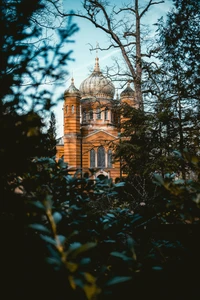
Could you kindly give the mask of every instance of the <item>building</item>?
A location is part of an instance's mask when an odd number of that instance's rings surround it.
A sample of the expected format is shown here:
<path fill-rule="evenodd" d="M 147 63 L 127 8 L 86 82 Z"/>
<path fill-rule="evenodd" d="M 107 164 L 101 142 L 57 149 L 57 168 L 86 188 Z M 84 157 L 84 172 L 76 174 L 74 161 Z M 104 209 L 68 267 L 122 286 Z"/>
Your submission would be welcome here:
<path fill-rule="evenodd" d="M 59 139 L 57 146 L 57 158 L 63 157 L 65 162 L 67 162 L 72 173 L 78 169 L 82 171 L 82 176 L 92 176 L 92 178 L 101 177 L 112 178 L 114 181 L 121 178 L 121 173 L 120 162 L 113 161 L 113 153 L 116 143 L 119 143 L 120 135 L 119 123 L 124 120 L 116 112 L 116 107 L 119 107 L 122 102 L 125 102 L 132 106 L 137 107 L 135 101 L 134 92 L 129 83 L 124 91 L 120 95 L 115 98 L 115 88 L 113 84 L 108 78 L 104 76 L 100 70 L 98 57 L 96 57 L 94 70 L 89 77 L 82 82 L 79 89 L 75 87 L 73 77 L 69 87 L 64 93 L 64 103 L 63 107 L 64 125 L 64 133 L 63 137 Z"/>

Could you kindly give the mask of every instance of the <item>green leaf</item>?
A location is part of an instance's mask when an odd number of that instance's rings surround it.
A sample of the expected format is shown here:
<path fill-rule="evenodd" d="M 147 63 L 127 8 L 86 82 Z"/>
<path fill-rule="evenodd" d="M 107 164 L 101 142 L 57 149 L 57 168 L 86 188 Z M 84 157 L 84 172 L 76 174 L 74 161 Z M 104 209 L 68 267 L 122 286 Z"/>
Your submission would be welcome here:
<path fill-rule="evenodd" d="M 57 237 L 62 245 L 65 243 L 66 239 L 66 237 L 62 235 L 57 235 Z"/>
<path fill-rule="evenodd" d="M 44 235 L 41 234 L 40 237 L 45 241 L 53 245 L 56 245 L 56 242 L 52 237 Z"/>
<path fill-rule="evenodd" d="M 156 271 L 160 271 L 164 269 L 163 268 L 159 266 L 155 266 L 151 268 Z"/>
<path fill-rule="evenodd" d="M 116 243 L 116 241 L 114 240 L 103 240 L 103 242 L 108 243 Z"/>
<path fill-rule="evenodd" d="M 30 228 L 34 229 L 38 231 L 41 231 L 46 233 L 50 233 L 49 229 L 44 226 L 45 225 L 39 224 L 30 224 L 29 227 Z"/>
<path fill-rule="evenodd" d="M 46 260 L 48 264 L 54 265 L 61 266 L 62 262 L 60 258 L 60 260 L 54 257 L 47 257 Z"/>
<path fill-rule="evenodd" d="M 120 182 L 114 185 L 116 187 L 121 187 L 125 186 L 125 182 Z"/>
<path fill-rule="evenodd" d="M 39 201 L 30 201 L 29 203 L 34 206 L 44 211 L 46 211 L 46 209 L 44 205 Z"/>
<path fill-rule="evenodd" d="M 164 181 L 161 175 L 157 174 L 155 174 L 153 175 L 154 181 L 154 183 L 161 185 L 164 185 Z"/>
<path fill-rule="evenodd" d="M 108 213 L 105 215 L 110 218 L 116 218 L 114 214 Z"/>
<path fill-rule="evenodd" d="M 90 243 L 87 243 L 75 248 L 76 249 L 69 249 L 68 253 L 68 255 L 69 253 L 72 258 L 76 258 L 78 254 L 79 255 L 81 253 L 85 252 L 96 246 L 96 243 L 92 242 L 88 242 Z"/>
<path fill-rule="evenodd" d="M 89 258 L 82 258 L 80 262 L 81 265 L 86 265 L 90 263 L 91 262 L 91 258 L 87 257 Z"/>
<path fill-rule="evenodd" d="M 113 256 L 120 258 L 125 261 L 131 260 L 133 259 L 129 257 L 122 253 L 118 252 L 114 252 L 116 251 L 109 253 Z"/>
<path fill-rule="evenodd" d="M 54 212 L 53 214 L 53 218 L 56 224 L 60 222 L 62 218 L 62 215 L 58 212 Z"/>
<path fill-rule="evenodd" d="M 117 276 L 113 278 L 106 283 L 107 287 L 108 286 L 121 283 L 128 281 L 132 279 L 132 277 L 128 276 Z"/>

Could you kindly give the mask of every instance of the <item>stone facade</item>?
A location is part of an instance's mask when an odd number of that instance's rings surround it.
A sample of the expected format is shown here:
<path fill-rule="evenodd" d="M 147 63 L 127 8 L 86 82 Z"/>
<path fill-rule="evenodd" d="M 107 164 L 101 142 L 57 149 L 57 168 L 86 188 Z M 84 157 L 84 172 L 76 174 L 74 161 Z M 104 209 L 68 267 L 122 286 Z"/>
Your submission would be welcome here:
<path fill-rule="evenodd" d="M 114 99 L 115 89 L 111 81 L 102 74 L 99 67 L 99 60 L 96 56 L 94 70 L 90 76 L 82 82 L 79 89 L 75 87 L 73 77 L 70 86 L 64 93 L 64 103 L 63 107 L 64 125 L 64 133 L 63 137 L 59 139 L 57 146 L 57 159 L 64 156 L 64 161 L 68 163 L 69 169 L 73 174 L 78 169 L 82 170 L 83 176 L 88 174 L 94 178 L 101 175 L 110 178 L 114 181 L 122 176 L 120 168 L 120 162 L 113 161 L 112 155 L 116 144 L 119 140 L 120 136 L 119 123 L 123 121 L 121 117 L 116 114 L 116 107 L 119 107 L 123 101 L 130 105 L 136 107 L 134 92 L 131 88 L 129 82 L 126 88 L 121 94 L 119 99 Z"/>

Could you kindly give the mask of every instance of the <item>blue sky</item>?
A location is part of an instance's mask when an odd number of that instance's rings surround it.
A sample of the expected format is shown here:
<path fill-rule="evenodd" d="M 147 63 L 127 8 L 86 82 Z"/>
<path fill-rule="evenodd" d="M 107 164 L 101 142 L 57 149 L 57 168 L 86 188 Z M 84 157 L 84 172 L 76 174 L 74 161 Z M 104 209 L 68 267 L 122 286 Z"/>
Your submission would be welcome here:
<path fill-rule="evenodd" d="M 88 20 L 77 18 L 72 19 L 79 26 L 79 31 L 75 34 L 73 36 L 75 43 L 68 45 L 68 50 L 73 50 L 72 57 L 75 61 L 68 63 L 67 71 L 70 75 L 67 75 L 64 83 L 60 85 L 59 92 L 64 94 L 64 90 L 68 88 L 71 83 L 71 79 L 73 75 L 76 88 L 79 88 L 81 83 L 85 79 L 91 74 L 91 70 L 93 69 L 96 55 L 96 51 L 90 51 L 91 45 L 95 48 L 97 41 L 101 48 L 108 46 L 108 39 L 105 33 L 98 29 L 92 24 Z M 161 17 L 166 15 L 172 5 L 172 0 L 167 0 L 163 3 L 158 5 L 153 5 L 149 13 L 145 15 L 145 23 L 150 25 L 155 23 Z M 112 58 L 117 56 L 118 52 L 114 49 L 107 51 L 98 51 L 99 62 L 101 70 L 114 64 L 113 63 Z M 63 102 L 60 101 L 53 111 L 54 111 L 56 117 L 57 127 L 57 137 L 63 136 Z M 81 9 L 81 0 L 63 0 L 64 9 L 71 10 Z M 115 0 L 114 4 L 120 6 L 121 3 L 132 3 L 134 0 Z M 150 1 L 140 0 L 140 4 L 144 5 Z"/>

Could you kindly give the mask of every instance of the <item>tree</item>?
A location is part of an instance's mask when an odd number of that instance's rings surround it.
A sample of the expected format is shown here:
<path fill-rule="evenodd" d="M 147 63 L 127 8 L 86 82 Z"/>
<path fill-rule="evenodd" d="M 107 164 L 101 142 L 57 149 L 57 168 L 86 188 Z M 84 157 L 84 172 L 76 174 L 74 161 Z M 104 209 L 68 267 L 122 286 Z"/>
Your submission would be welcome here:
<path fill-rule="evenodd" d="M 48 39 L 45 39 L 43 27 L 31 18 L 43 12 L 45 1 L 36 0 L 29 3 L 23 0 L 17 1 L 7 1 L 3 0 L 1 3 L 1 15 L 0 19 L 1 33 L 1 74 L 0 79 L 1 87 L 0 110 L 0 160 L 1 168 L 0 172 L 1 190 L 1 203 L 4 207 L 10 198 L 14 188 L 10 183 L 17 184 L 17 178 L 27 171 L 30 165 L 32 158 L 36 156 L 44 156 L 45 152 L 42 146 L 43 132 L 44 122 L 41 116 L 40 111 L 43 115 L 47 114 L 52 104 L 53 92 L 44 83 L 57 80 L 64 75 L 67 62 L 70 58 L 71 52 L 63 49 L 64 45 L 70 42 L 71 35 L 77 31 L 77 27 L 69 18 L 66 28 L 59 28 L 57 33 L 57 43 L 50 44 Z"/>
<path fill-rule="evenodd" d="M 145 6 L 141 7 L 139 5 L 139 1 L 135 0 L 133 5 L 129 4 L 124 4 L 123 7 L 119 8 L 115 5 L 111 6 L 108 1 L 88 0 L 84 0 L 83 5 L 83 11 L 65 12 L 61 11 L 57 5 L 57 1 L 48 0 L 54 4 L 58 12 L 62 17 L 73 16 L 83 18 L 94 24 L 95 27 L 100 29 L 105 32 L 109 39 L 109 44 L 106 49 L 100 48 L 102 50 L 113 48 L 119 48 L 123 57 L 125 65 L 128 70 L 123 71 L 121 64 L 118 64 L 116 73 L 119 81 L 127 80 L 134 83 L 136 102 L 142 110 L 144 105 L 143 100 L 143 90 L 142 86 L 144 69 L 144 58 L 151 58 L 157 50 L 152 47 L 144 52 L 143 47 L 143 40 L 145 40 L 142 36 L 141 22 L 143 18 L 153 5 L 157 5 L 165 1 L 157 1 L 149 0 Z M 148 32 L 146 32 L 146 36 L 148 36 Z"/>
<path fill-rule="evenodd" d="M 184 153 L 184 149 L 186 149 L 193 154 L 199 150 L 199 132 L 200 128 L 199 119 L 200 118 L 199 111 L 200 96 L 199 83 L 199 59 L 200 55 L 199 42 L 200 42 L 199 37 L 200 28 L 199 24 L 200 10 L 199 2 L 191 0 L 185 1 L 179 0 L 175 0 L 173 9 L 167 16 L 166 23 L 161 19 L 159 22 L 159 42 L 161 50 L 159 57 L 162 64 L 162 69 L 165 73 L 165 79 L 161 84 L 161 85 L 165 84 L 168 90 L 165 94 L 165 98 L 160 103 L 160 109 L 164 103 L 168 102 L 168 112 L 170 116 L 168 120 L 168 135 L 169 133 L 169 129 L 173 130 L 173 139 L 171 139 L 171 147 L 175 150 L 180 151 L 181 155 Z M 181 160 L 181 172 L 184 179 L 189 172 L 190 170 L 183 160 Z"/>
<path fill-rule="evenodd" d="M 46 156 L 53 157 L 56 155 L 56 142 L 57 144 L 56 135 L 56 120 L 55 115 L 52 111 L 50 117 L 49 126 L 44 141 L 46 148 L 47 153 Z"/>
<path fill-rule="evenodd" d="M 168 14 L 166 24 L 160 19 L 158 33 L 160 34 L 157 46 L 160 50 L 158 57 L 160 62 L 158 67 L 153 64 L 148 67 L 147 78 L 145 85 L 146 91 L 150 91 L 147 95 L 151 100 L 151 105 L 148 112 L 145 112 L 146 116 L 143 116 L 145 124 L 142 124 L 139 136 L 137 136 L 138 130 L 136 125 L 140 123 L 135 113 L 125 125 L 123 134 L 126 138 L 130 136 L 130 141 L 126 141 L 119 146 L 123 146 L 123 150 L 118 149 L 128 167 L 130 174 L 134 172 L 137 173 L 139 167 L 140 175 L 149 174 L 155 170 L 164 176 L 168 172 L 176 173 L 184 178 L 194 175 L 191 168 L 183 158 L 186 148 L 193 156 L 199 149 L 199 128 L 200 124 L 199 119 L 199 87 L 197 83 L 199 75 L 198 61 L 199 51 L 197 44 L 199 38 L 198 21 L 199 10 L 197 9 L 199 5 L 196 1 L 175 1 L 175 8 Z M 131 111 L 128 115 L 132 116 Z"/>

